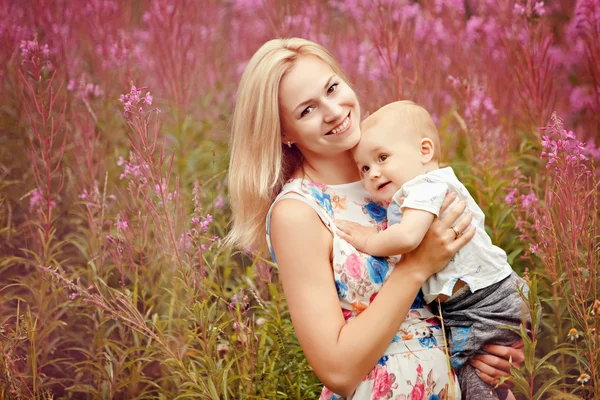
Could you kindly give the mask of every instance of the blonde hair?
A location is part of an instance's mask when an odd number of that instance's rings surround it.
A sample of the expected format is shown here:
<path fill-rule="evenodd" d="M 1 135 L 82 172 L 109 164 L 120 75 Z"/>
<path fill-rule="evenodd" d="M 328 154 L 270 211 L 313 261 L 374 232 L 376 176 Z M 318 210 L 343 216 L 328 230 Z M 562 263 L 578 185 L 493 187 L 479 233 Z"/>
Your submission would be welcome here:
<path fill-rule="evenodd" d="M 339 64 L 328 51 L 316 43 L 300 38 L 287 38 L 268 41 L 253 55 L 243 73 L 239 84 L 236 103 L 232 119 L 230 146 L 230 161 L 228 177 L 229 192 L 232 215 L 231 228 L 225 243 L 242 248 L 253 248 L 257 250 L 266 249 L 266 218 L 269 208 L 284 184 L 302 164 L 302 155 L 295 146 L 290 148 L 282 143 L 282 135 L 278 97 L 280 81 L 293 67 L 299 57 L 307 55 L 316 56 L 329 65 L 342 80 L 349 82 Z"/>

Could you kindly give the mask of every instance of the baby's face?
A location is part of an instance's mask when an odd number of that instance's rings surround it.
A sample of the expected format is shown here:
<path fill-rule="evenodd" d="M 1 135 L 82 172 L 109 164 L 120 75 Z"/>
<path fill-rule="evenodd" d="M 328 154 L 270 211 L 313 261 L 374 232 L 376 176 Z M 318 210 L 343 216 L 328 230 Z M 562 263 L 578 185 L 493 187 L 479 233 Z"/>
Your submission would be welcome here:
<path fill-rule="evenodd" d="M 380 123 L 363 130 L 360 142 L 353 150 L 353 155 L 364 182 L 366 188 L 375 201 L 389 202 L 396 191 L 400 189 L 403 184 L 420 174 L 423 167 L 420 150 L 413 140 L 409 140 L 403 135 L 398 135 L 393 132 L 395 127 Z"/>

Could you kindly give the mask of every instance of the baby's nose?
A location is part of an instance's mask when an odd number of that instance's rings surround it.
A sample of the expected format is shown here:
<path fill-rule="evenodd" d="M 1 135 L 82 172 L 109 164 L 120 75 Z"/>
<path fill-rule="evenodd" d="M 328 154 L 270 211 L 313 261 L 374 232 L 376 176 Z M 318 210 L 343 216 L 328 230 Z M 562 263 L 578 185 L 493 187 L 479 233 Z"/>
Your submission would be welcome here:
<path fill-rule="evenodd" d="M 373 179 L 379 178 L 380 177 L 380 173 L 378 169 L 376 168 L 372 168 L 370 171 L 370 177 Z"/>

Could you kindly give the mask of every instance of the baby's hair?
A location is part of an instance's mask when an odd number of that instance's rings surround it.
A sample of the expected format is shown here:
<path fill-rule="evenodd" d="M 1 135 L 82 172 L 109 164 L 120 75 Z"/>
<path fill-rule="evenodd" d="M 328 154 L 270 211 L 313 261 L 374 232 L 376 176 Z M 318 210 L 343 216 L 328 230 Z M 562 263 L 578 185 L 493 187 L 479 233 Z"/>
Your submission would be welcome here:
<path fill-rule="evenodd" d="M 422 138 L 427 138 L 431 139 L 434 145 L 434 151 L 432 161 L 439 162 L 441 149 L 439 134 L 432 117 L 426 109 L 418 104 L 410 100 L 400 100 L 384 106 L 380 110 L 384 111 L 389 108 L 392 114 L 395 115 L 398 120 L 398 124 L 405 124 L 412 123 L 413 127 Z M 375 116 L 379 111 L 372 115 Z"/>

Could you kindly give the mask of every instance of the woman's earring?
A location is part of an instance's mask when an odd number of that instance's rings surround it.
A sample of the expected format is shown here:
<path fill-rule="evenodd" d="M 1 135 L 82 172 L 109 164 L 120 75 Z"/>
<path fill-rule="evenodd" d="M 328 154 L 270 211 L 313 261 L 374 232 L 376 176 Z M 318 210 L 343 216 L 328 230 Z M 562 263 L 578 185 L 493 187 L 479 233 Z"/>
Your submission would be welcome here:
<path fill-rule="evenodd" d="M 290 149 L 292 146 L 292 145 L 290 141 L 288 139 L 287 144 L 287 145 Z"/>

